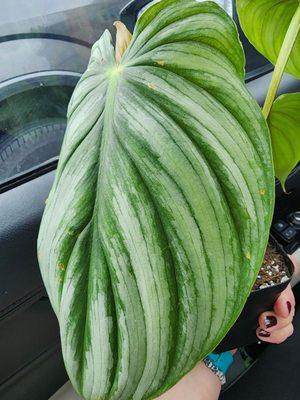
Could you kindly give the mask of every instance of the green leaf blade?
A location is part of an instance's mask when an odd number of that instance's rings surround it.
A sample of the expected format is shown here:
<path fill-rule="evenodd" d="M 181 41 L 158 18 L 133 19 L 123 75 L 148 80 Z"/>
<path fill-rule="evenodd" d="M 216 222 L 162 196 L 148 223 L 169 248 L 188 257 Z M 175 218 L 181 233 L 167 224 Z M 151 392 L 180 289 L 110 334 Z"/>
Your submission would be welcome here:
<path fill-rule="evenodd" d="M 299 5 L 299 0 L 279 0 L 275 1 L 271 0 L 237 0 L 237 9 L 241 26 L 248 39 L 256 49 L 275 65 L 277 59 L 283 42 L 289 26 L 294 15 Z M 300 79 L 300 34 L 298 34 L 285 70 L 296 77 Z"/>
<path fill-rule="evenodd" d="M 285 182 L 288 176 L 296 166 L 300 160 L 300 134 L 299 130 L 300 124 L 300 93 L 289 93 L 278 97 L 273 104 L 268 121 L 271 134 L 275 173 L 276 177 L 280 180 L 283 188 L 285 187 Z"/>
<path fill-rule="evenodd" d="M 39 260 L 44 281 L 60 324 L 64 358 L 69 376 L 76 390 L 86 399 L 140 400 L 156 396 L 173 385 L 218 344 L 238 316 L 251 289 L 266 247 L 274 200 L 273 173 L 268 130 L 259 108 L 244 86 L 244 58 L 235 26 L 223 10 L 211 2 L 163 0 L 144 12 L 137 24 L 131 44 L 118 65 L 114 63 L 114 52 L 108 32 L 94 45 L 89 66 L 75 90 L 69 108 L 69 121 L 54 185 L 49 197 L 40 230 L 38 248 Z M 194 22 L 186 30 L 186 19 Z"/>
<path fill-rule="evenodd" d="M 124 62 L 130 62 L 131 58 L 135 58 L 148 52 L 164 43 L 172 43 L 190 40 L 195 43 L 205 44 L 218 51 L 222 52 L 232 63 L 241 77 L 244 77 L 245 71 L 245 56 L 237 35 L 237 28 L 232 22 L 231 18 L 217 5 L 213 2 L 208 1 L 200 2 L 195 2 L 191 0 L 180 0 L 175 3 L 171 0 L 157 3 L 140 16 L 139 22 L 135 28 L 130 49 L 124 58 Z M 201 18 L 199 18 L 199 12 L 201 12 Z"/>

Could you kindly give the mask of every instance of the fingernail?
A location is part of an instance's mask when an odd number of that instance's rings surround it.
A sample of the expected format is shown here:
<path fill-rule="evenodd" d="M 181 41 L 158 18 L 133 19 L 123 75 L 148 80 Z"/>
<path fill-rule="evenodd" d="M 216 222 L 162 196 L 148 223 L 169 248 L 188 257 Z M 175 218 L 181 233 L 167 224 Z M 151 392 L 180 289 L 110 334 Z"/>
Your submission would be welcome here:
<path fill-rule="evenodd" d="M 267 316 L 265 319 L 265 324 L 266 328 L 269 328 L 275 326 L 277 323 L 277 318 L 274 316 Z"/>
<path fill-rule="evenodd" d="M 286 305 L 287 303 L 288 312 L 290 313 L 292 308 L 291 304 L 288 300 L 287 302 Z"/>
<path fill-rule="evenodd" d="M 260 331 L 258 333 L 259 336 L 264 337 L 270 337 L 271 333 L 266 331 L 262 329 L 260 329 Z"/>

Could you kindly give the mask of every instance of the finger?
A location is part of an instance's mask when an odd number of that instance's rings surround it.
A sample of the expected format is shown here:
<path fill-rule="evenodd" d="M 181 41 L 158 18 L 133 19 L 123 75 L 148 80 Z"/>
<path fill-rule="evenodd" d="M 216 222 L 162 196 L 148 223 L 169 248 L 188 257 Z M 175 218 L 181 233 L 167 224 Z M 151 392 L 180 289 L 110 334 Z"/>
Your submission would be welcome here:
<path fill-rule="evenodd" d="M 259 339 L 259 340 L 270 343 L 279 344 L 283 342 L 289 337 L 293 334 L 294 329 L 292 324 L 289 324 L 289 325 L 279 330 L 273 332 L 269 332 L 261 329 L 262 328 L 257 328 L 256 334 Z"/>
<path fill-rule="evenodd" d="M 289 255 L 289 256 L 292 261 L 294 265 L 295 271 L 296 274 L 300 272 L 300 248 L 297 250 L 291 255 Z"/>
<path fill-rule="evenodd" d="M 279 317 L 276 313 L 272 311 L 267 311 L 269 312 L 265 312 L 260 315 L 258 320 L 260 328 L 268 331 L 271 332 L 281 329 L 287 326 L 291 323 L 292 323 L 293 317 L 292 311 L 287 318 L 283 318 Z"/>
<path fill-rule="evenodd" d="M 291 284 L 294 286 L 300 281 L 300 248 L 298 248 L 298 249 L 296 252 L 289 256 L 292 261 L 294 265 L 294 272 L 292 278 Z"/>
<path fill-rule="evenodd" d="M 294 295 L 291 288 L 291 285 L 288 285 L 286 289 L 282 292 L 276 301 L 274 305 L 274 311 L 278 317 L 287 318 L 291 312 L 293 316 L 294 315 L 294 311 L 295 303 Z"/>

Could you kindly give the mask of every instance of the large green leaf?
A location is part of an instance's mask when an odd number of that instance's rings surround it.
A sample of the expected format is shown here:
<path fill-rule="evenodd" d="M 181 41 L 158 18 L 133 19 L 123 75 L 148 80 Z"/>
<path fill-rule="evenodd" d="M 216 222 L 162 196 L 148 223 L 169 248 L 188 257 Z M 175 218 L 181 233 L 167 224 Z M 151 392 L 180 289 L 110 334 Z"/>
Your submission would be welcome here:
<path fill-rule="evenodd" d="M 273 104 L 269 117 L 269 126 L 271 134 L 275 172 L 276 176 L 281 182 L 283 186 L 289 174 L 298 163 L 300 160 L 300 93 L 291 93 L 279 96 Z"/>
<path fill-rule="evenodd" d="M 293 16 L 299 6 L 299 0 L 236 0 L 237 7 L 240 23 L 243 30 L 249 40 L 260 53 L 261 53 L 275 65 L 278 56 L 285 36 Z M 300 79 L 300 33 L 298 35 L 285 70 Z"/>
<path fill-rule="evenodd" d="M 50 299 L 59 321 L 64 359 L 69 376 L 77 391 L 86 399 L 141 399 L 152 397 L 170 387 L 217 345 L 231 326 L 243 307 L 261 263 L 266 245 L 273 206 L 273 190 L 274 178 L 268 129 L 258 106 L 246 89 L 244 83 L 244 57 L 235 26 L 229 16 L 215 3 L 190 0 L 162 0 L 144 12 L 138 20 L 131 43 L 120 63 L 116 65 L 110 34 L 106 31 L 93 48 L 90 62 L 73 95 L 68 109 L 68 126 L 53 187 L 48 199 L 39 234 L 38 253 L 42 274 Z"/>

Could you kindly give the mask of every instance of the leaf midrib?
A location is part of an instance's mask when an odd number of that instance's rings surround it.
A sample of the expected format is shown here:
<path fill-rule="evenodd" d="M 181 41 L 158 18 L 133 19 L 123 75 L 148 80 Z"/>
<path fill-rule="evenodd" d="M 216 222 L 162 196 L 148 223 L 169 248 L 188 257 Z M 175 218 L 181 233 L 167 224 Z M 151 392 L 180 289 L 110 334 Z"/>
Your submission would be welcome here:
<path fill-rule="evenodd" d="M 102 138 L 99 151 L 100 155 L 99 160 L 99 167 L 97 183 L 101 180 L 101 178 L 105 172 L 105 168 L 107 165 L 109 152 L 108 150 L 112 141 L 113 137 L 112 133 L 113 129 L 113 118 L 110 118 L 113 114 L 115 106 L 115 102 L 120 73 L 115 66 L 114 68 L 108 71 L 108 84 L 105 103 L 104 108 L 104 118 L 103 127 Z M 95 203 L 96 204 L 98 197 L 98 184 L 97 186 L 97 193 Z"/>

